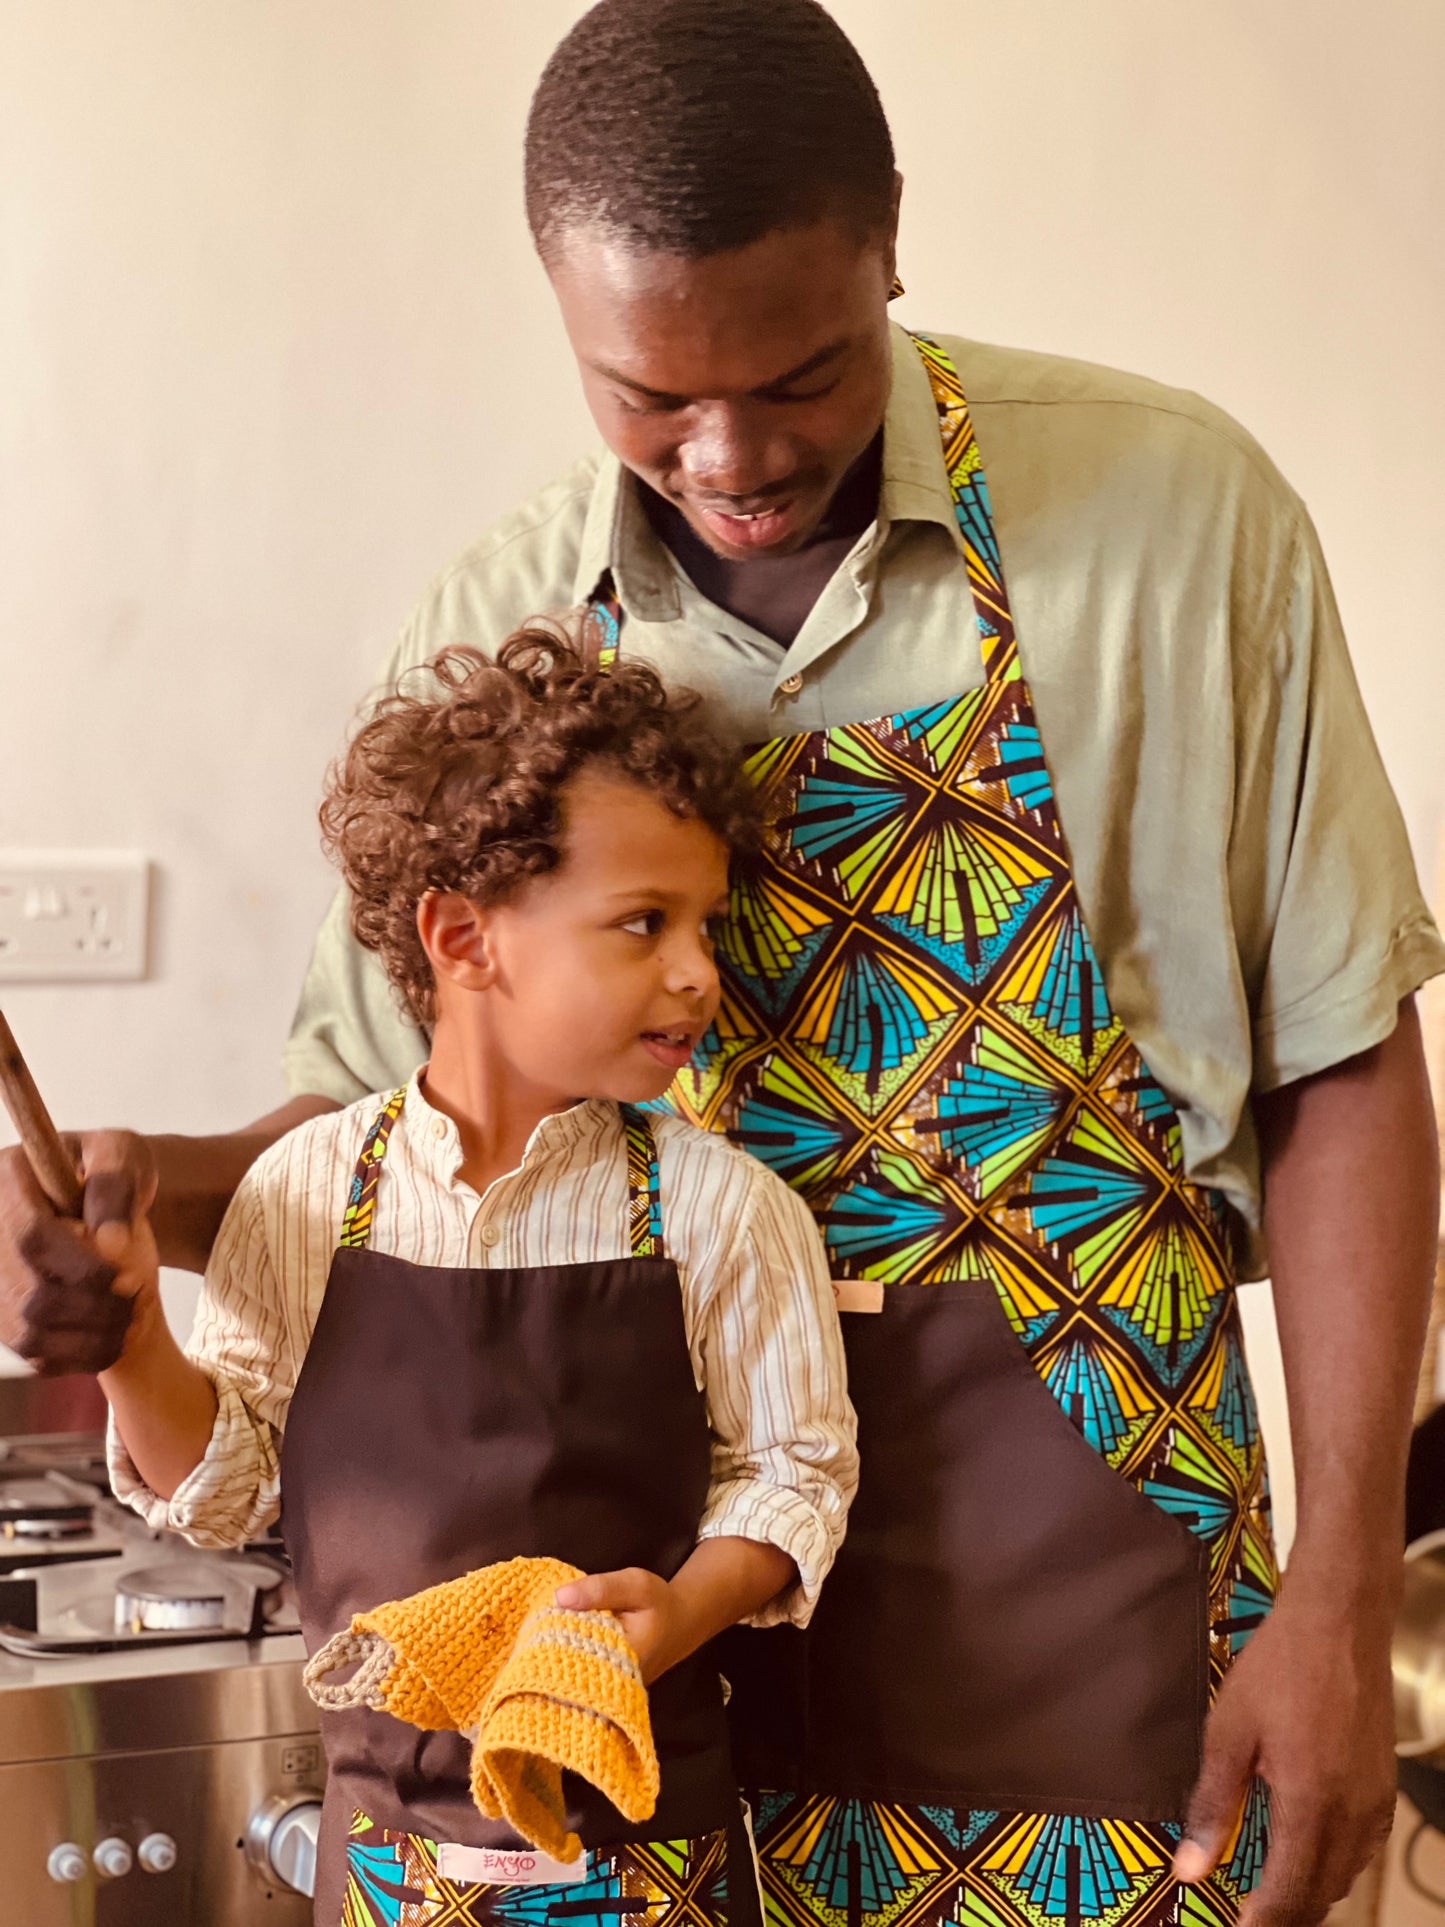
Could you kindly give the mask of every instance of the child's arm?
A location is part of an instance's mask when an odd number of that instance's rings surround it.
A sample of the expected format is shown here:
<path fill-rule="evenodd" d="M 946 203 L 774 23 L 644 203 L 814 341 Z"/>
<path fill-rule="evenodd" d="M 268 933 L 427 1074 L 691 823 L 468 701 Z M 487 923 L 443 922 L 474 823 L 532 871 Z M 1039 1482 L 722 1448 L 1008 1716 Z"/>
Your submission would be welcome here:
<path fill-rule="evenodd" d="M 117 1289 L 134 1291 L 138 1301 L 121 1360 L 100 1381 L 112 1408 L 109 1460 L 113 1488 L 151 1527 L 169 1527 L 202 1546 L 233 1547 L 256 1535 L 276 1514 L 279 1502 L 279 1439 L 314 1318 L 315 1274 L 323 1276 L 330 1249 L 311 1251 L 314 1209 L 303 1185 L 292 1182 L 292 1139 L 266 1153 L 243 1179 L 214 1245 L 191 1337 L 183 1353 L 164 1322 L 156 1278 L 156 1253 L 144 1224 L 104 1227 L 95 1235 L 105 1255 L 122 1269 Z M 272 1249 L 285 1249 L 292 1259 L 283 1277 L 272 1260 Z"/>
<path fill-rule="evenodd" d="M 167 1501 L 202 1461 L 215 1428 L 219 1402 L 212 1381 L 182 1353 L 167 1325 L 160 1297 L 157 1250 L 148 1218 L 141 1213 L 130 1224 L 104 1223 L 94 1232 L 97 1251 L 118 1273 L 111 1289 L 135 1302 L 120 1360 L 99 1377 L 120 1437 L 139 1476 L 153 1493 Z"/>
<path fill-rule="evenodd" d="M 638 1569 L 599 1574 L 559 1589 L 558 1604 L 575 1608 L 606 1607 L 619 1615 L 649 1682 L 720 1631 L 737 1622 L 805 1624 L 840 1542 L 857 1479 L 856 1420 L 848 1398 L 842 1341 L 823 1242 L 807 1206 L 772 1173 L 750 1158 L 734 1156 L 732 1171 L 685 1262 L 698 1305 L 693 1350 L 703 1379 L 713 1437 L 711 1482 L 697 1547 L 670 1582 Z M 674 1194 L 676 1174 L 663 1169 L 663 1193 Z"/>
<path fill-rule="evenodd" d="M 796 1583 L 799 1573 L 793 1558 L 775 1546 L 748 1539 L 725 1537 L 701 1541 L 670 1582 L 640 1568 L 586 1577 L 557 1590 L 557 1604 L 577 1610 L 606 1609 L 617 1615 L 637 1655 L 645 1683 L 649 1683 L 728 1627 L 755 1614 L 786 1587 Z"/>

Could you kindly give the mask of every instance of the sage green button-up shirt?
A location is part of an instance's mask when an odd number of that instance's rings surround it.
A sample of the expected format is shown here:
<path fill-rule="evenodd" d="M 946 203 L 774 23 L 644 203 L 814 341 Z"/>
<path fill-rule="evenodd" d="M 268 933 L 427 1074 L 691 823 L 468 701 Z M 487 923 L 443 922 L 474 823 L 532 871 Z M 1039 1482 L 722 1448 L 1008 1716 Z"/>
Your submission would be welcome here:
<path fill-rule="evenodd" d="M 1091 365 L 942 336 L 968 394 L 989 486 L 1024 671 L 1032 689 L 1085 916 L 1113 1006 L 1179 1111 L 1189 1173 L 1228 1192 L 1252 1226 L 1258 1226 L 1258 1159 L 1247 1096 L 1335 1065 L 1389 1034 L 1399 1000 L 1445 966 L 1445 949 L 1420 892 L 1403 823 L 1364 714 L 1317 538 L 1302 504 L 1257 445 L 1233 420 L 1193 395 Z M 982 681 L 979 646 L 929 382 L 908 334 L 896 327 L 879 511 L 786 649 L 703 598 L 652 532 L 631 479 L 611 454 L 587 458 L 485 533 L 427 592 L 387 664 L 387 683 L 449 643 L 494 648 L 523 620 L 585 600 L 610 568 L 627 615 L 622 646 L 706 695 L 712 715 L 744 741 L 882 716 L 952 696 Z M 291 1089 L 346 1101 L 403 1082 L 426 1053 L 426 1041 L 401 1014 L 375 959 L 356 946 L 338 897 L 318 937 L 285 1061 Z"/>

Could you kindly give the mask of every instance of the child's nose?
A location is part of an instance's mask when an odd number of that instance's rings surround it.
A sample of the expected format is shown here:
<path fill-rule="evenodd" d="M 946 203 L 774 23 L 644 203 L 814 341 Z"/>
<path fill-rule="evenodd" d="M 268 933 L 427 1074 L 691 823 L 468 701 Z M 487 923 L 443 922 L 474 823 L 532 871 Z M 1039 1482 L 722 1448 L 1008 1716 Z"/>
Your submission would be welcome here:
<path fill-rule="evenodd" d="M 668 988 L 676 994 L 693 994 L 705 997 L 717 994 L 720 986 L 717 969 L 709 946 L 700 939 L 681 939 L 669 957 Z"/>

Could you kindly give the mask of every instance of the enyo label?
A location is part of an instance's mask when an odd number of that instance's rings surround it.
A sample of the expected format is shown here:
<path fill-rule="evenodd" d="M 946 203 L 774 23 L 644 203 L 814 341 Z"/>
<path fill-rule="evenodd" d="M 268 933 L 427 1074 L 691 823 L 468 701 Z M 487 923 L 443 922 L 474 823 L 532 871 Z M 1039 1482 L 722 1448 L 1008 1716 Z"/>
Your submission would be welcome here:
<path fill-rule="evenodd" d="M 538 1885 L 571 1884 L 587 1878 L 587 1857 L 585 1851 L 574 1861 L 562 1862 L 531 1848 L 475 1848 L 453 1843 L 441 1843 L 437 1853 L 438 1874 L 444 1879 L 466 1883 L 497 1885 Z"/>

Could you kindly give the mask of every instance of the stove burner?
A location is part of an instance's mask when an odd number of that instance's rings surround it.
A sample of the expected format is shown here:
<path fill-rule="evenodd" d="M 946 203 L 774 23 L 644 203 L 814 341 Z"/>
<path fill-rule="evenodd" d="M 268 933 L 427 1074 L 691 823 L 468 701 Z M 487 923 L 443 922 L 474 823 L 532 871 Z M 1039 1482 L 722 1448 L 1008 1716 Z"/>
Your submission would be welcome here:
<path fill-rule="evenodd" d="M 0 1539 L 55 1540 L 81 1536 L 94 1531 L 95 1508 L 89 1494 L 56 1478 L 0 1475 Z"/>
<path fill-rule="evenodd" d="M 93 1532 L 93 1515 L 85 1511 L 69 1517 L 31 1517 L 7 1518 L 0 1522 L 0 1538 L 10 1541 L 19 1539 L 49 1541 L 86 1537 Z"/>
<path fill-rule="evenodd" d="M 147 1631 L 214 1629 L 226 1624 L 228 1596 L 214 1569 L 176 1563 L 127 1573 L 116 1581 L 114 1620 L 116 1632 L 136 1634 Z"/>

